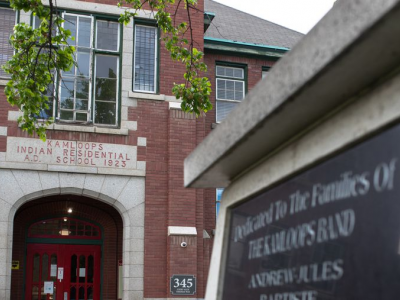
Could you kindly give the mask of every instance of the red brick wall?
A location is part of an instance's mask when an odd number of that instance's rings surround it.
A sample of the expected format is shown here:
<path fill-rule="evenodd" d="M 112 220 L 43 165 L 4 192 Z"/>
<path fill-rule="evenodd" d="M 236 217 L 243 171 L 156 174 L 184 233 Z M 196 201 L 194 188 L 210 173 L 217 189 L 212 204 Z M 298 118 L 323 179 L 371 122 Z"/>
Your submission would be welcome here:
<path fill-rule="evenodd" d="M 168 216 L 168 155 L 167 151 L 168 135 L 167 125 L 168 121 L 168 103 L 157 101 L 138 101 L 138 107 L 131 107 L 128 112 L 128 120 L 138 122 L 138 129 L 137 133 L 141 136 L 147 137 L 147 148 L 138 147 L 138 160 L 146 159 L 145 206 L 145 231 L 144 284 L 145 288 L 143 296 L 155 298 L 160 297 L 165 297 L 167 288 L 165 280 L 167 272 L 167 237 L 166 232 Z"/>
<path fill-rule="evenodd" d="M 113 300 L 117 299 L 118 260 L 122 260 L 122 220 L 118 212 L 107 204 L 84 197 L 74 196 L 55 196 L 29 202 L 21 207 L 17 212 L 14 219 L 13 244 L 13 250 L 12 259 L 20 261 L 20 270 L 12 270 L 11 300 L 23 300 L 24 269 L 26 242 L 25 238 L 27 229 L 29 225 L 41 219 L 65 216 L 75 218 L 80 218 L 92 221 L 99 224 L 103 227 L 103 280 L 102 287 L 104 300 Z M 67 214 L 66 210 L 67 207 L 73 207 L 73 214 Z"/>

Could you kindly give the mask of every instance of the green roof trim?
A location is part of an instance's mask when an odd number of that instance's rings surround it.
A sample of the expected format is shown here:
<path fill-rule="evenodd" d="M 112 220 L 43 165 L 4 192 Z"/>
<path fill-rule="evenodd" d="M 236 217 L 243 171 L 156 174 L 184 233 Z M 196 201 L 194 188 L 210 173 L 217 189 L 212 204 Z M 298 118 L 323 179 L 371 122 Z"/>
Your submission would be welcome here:
<path fill-rule="evenodd" d="M 223 39 L 208 37 L 204 37 L 204 41 L 207 42 L 214 42 L 227 43 L 235 45 L 239 45 L 243 46 L 254 47 L 263 48 L 271 50 L 276 50 L 285 51 L 285 52 L 290 50 L 290 48 L 276 46 L 266 45 L 255 44 L 251 43 L 241 42 L 231 40 Z"/>
<path fill-rule="evenodd" d="M 254 44 L 242 42 L 237 42 L 229 40 L 208 37 L 204 37 L 204 48 L 205 52 L 212 53 L 221 53 L 229 55 L 249 57 L 260 58 L 264 59 L 266 58 L 276 60 L 280 58 L 290 49 L 288 48 L 271 46 Z"/>

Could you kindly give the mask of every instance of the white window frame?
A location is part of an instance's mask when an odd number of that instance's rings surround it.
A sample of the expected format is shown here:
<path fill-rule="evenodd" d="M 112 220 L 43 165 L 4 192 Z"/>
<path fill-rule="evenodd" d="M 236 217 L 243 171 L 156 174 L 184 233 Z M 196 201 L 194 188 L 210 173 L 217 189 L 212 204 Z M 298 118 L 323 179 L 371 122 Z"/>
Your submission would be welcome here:
<path fill-rule="evenodd" d="M 93 123 L 98 126 L 115 126 L 120 123 L 119 122 L 118 116 L 119 118 L 119 100 L 118 102 L 119 96 L 119 83 L 120 77 L 119 79 L 120 69 L 120 61 L 121 57 L 119 56 L 114 56 L 118 58 L 117 61 L 117 75 L 116 86 L 117 84 L 116 91 L 116 124 L 112 125 L 111 124 L 107 124 L 95 123 L 95 113 L 93 110 Z M 90 80 L 93 80 L 94 89 L 96 92 L 96 83 L 95 79 L 96 79 L 97 60 L 97 56 L 100 55 L 104 55 L 106 56 L 108 54 L 95 54 L 94 57 L 94 74 L 92 79 Z M 94 92 L 93 98 L 93 100 L 94 106 L 96 102 L 96 94 Z M 104 100 L 97 100 L 100 102 L 104 102 Z M 95 110 L 95 106 L 94 107 Z"/>
<path fill-rule="evenodd" d="M 92 67 L 94 51 L 93 43 L 94 21 L 94 17 L 90 15 L 83 15 L 65 12 L 61 14 L 64 20 L 66 16 L 72 16 L 77 17 L 77 24 L 79 24 L 79 18 L 81 17 L 91 19 L 91 28 L 89 48 L 81 47 L 85 49 L 89 49 L 90 56 L 89 61 L 90 61 L 89 66 L 89 85 L 87 119 L 86 121 L 76 120 L 61 120 L 61 100 L 62 78 L 62 74 L 57 82 L 58 86 L 58 99 L 53 98 L 57 101 L 57 120 L 61 121 L 65 123 L 89 123 L 93 121 L 92 112 L 92 100 L 93 76 L 92 72 L 93 66 Z M 79 26 L 77 26 L 76 37 L 75 42 L 76 40 L 76 50 L 75 55 L 77 55 L 78 49 L 77 45 L 79 38 Z M 75 66 L 75 70 L 74 79 L 74 90 L 76 95 L 76 88 L 77 84 L 76 75 L 77 69 Z M 73 111 L 75 116 L 76 110 L 72 108 L 72 113 Z M 74 95 L 74 105 L 76 100 Z M 63 29 L 65 25 L 65 21 L 63 27 Z M 55 107 L 54 103 L 52 107 Z"/>
<path fill-rule="evenodd" d="M 224 102 L 239 103 L 245 98 L 246 88 L 246 84 L 245 67 L 238 67 L 226 66 L 222 64 L 220 65 L 219 66 L 217 63 L 215 72 L 216 80 L 216 89 L 215 87 L 216 103 L 217 101 Z M 237 100 L 220 98 L 218 96 L 218 82 L 219 80 L 239 82 L 243 84 L 243 95 L 241 100 Z M 243 78 L 239 80 L 239 77 L 229 76 L 217 75 L 217 71 L 218 67 L 222 67 L 226 68 L 237 69 L 241 70 L 243 73 Z M 216 107 L 216 122 L 220 124 L 222 120 L 218 120 L 218 110 Z M 216 105 L 217 107 L 217 102 Z"/>
<path fill-rule="evenodd" d="M 108 20 L 96 19 L 94 15 L 89 15 L 65 12 L 63 12 L 61 17 L 70 16 L 77 17 L 77 24 L 79 24 L 79 18 L 91 19 L 91 26 L 89 47 L 79 47 L 89 51 L 89 75 L 88 77 L 89 81 L 88 102 L 87 117 L 87 121 L 79 120 L 67 120 L 61 119 L 61 99 L 62 79 L 69 79 L 68 75 L 66 76 L 59 76 L 57 84 L 58 98 L 57 100 L 54 94 L 53 107 L 53 115 L 55 115 L 57 104 L 57 120 L 64 123 L 79 124 L 93 124 L 97 126 L 108 127 L 116 127 L 119 125 L 120 97 L 120 63 L 122 58 L 121 51 L 121 27 L 117 21 L 110 21 L 118 24 L 117 43 L 117 50 L 109 50 L 98 48 L 96 48 L 98 35 L 97 25 L 97 21 L 102 22 L 106 22 Z M 94 92 L 96 87 L 96 81 L 97 55 L 112 56 L 117 57 L 116 78 L 116 82 L 115 123 L 109 124 L 96 123 L 96 93 Z M 76 94 L 77 88 L 77 77 L 76 75 L 77 69 L 75 69 L 75 73 L 70 79 L 74 79 L 74 89 Z M 78 47 L 77 45 L 79 37 L 79 25 L 76 32 L 76 46 L 77 50 L 74 55 L 77 55 Z M 73 109 L 67 111 L 80 112 L 79 110 Z M 102 99 L 97 101 L 102 102 Z"/>
<path fill-rule="evenodd" d="M 157 91 L 157 74 L 158 54 L 158 28 L 154 26 L 145 25 L 139 24 L 135 24 L 134 27 L 134 34 L 133 65 L 133 71 L 132 88 L 134 92 L 146 93 L 155 94 Z M 135 75 L 136 67 L 135 69 L 136 63 L 136 43 L 137 39 L 136 36 L 137 32 L 136 28 L 138 27 L 144 27 L 153 28 L 155 31 L 155 46 L 154 51 L 155 49 L 154 66 L 154 91 L 141 90 L 135 89 Z"/>
<path fill-rule="evenodd" d="M 111 126 L 116 127 L 119 123 L 119 118 L 120 102 L 119 104 L 120 90 L 120 61 L 122 58 L 121 54 L 117 56 L 113 55 L 108 56 L 113 56 L 117 57 L 117 66 L 116 73 L 117 77 L 116 84 L 116 109 L 115 111 L 116 115 L 115 120 L 115 124 L 106 124 L 96 123 L 95 115 L 96 95 L 94 92 L 93 99 L 93 112 L 91 115 L 94 125 L 99 126 Z M 117 46 L 117 50 L 108 50 L 97 48 L 97 44 L 98 38 L 97 34 L 98 32 L 97 25 L 97 21 L 104 22 L 108 22 L 105 20 L 101 20 L 96 20 L 95 24 L 93 24 L 93 28 L 96 32 L 96 41 L 95 39 L 96 45 L 93 40 L 93 47 L 94 59 L 90 62 L 94 62 L 94 68 L 92 68 L 94 73 L 90 80 L 93 81 L 94 91 L 96 91 L 96 80 L 95 82 L 96 77 L 97 59 L 97 55 L 107 55 L 109 54 L 103 53 L 97 53 L 94 51 L 102 51 L 112 53 L 116 53 L 120 54 L 121 40 L 120 42 L 121 31 L 120 33 L 121 28 L 118 22 L 118 30 L 117 37 L 118 35 Z M 100 99 L 99 102 L 103 102 Z"/>
<path fill-rule="evenodd" d="M 117 46 L 117 50 L 109 50 L 105 49 L 97 48 L 97 45 L 94 45 L 93 48 L 100 51 L 107 51 L 112 52 L 119 53 L 121 45 L 120 40 L 120 35 L 121 37 L 120 31 L 121 29 L 119 25 L 118 28 L 118 32 L 117 37 L 118 35 Z M 98 34 L 97 23 L 95 24 L 96 28 L 96 38 L 95 40 L 97 44 L 98 38 Z M 96 21 L 104 22 L 108 22 L 108 20 L 103 20 L 101 19 Z M 113 22 L 115 22 L 114 20 Z M 118 22 L 117 24 L 119 24 Z"/>

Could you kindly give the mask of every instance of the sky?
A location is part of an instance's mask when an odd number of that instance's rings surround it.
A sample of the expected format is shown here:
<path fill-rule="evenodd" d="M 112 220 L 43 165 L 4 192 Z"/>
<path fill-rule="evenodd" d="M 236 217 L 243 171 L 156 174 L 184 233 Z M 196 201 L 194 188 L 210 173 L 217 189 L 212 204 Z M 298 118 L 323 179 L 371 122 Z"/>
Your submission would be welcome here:
<path fill-rule="evenodd" d="M 305 34 L 309 32 L 318 22 L 332 7 L 335 0 L 213 0 L 215 1 L 267 20 Z"/>

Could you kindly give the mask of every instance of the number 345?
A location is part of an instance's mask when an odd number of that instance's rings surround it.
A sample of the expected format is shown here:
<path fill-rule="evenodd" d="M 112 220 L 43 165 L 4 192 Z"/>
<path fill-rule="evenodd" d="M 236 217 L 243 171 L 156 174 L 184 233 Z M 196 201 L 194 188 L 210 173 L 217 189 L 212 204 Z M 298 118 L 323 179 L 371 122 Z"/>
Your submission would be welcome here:
<path fill-rule="evenodd" d="M 181 282 L 178 278 L 174 279 L 174 288 L 182 287 L 185 288 L 191 288 L 193 285 L 192 278 L 186 279 L 182 279 L 182 281 Z"/>

